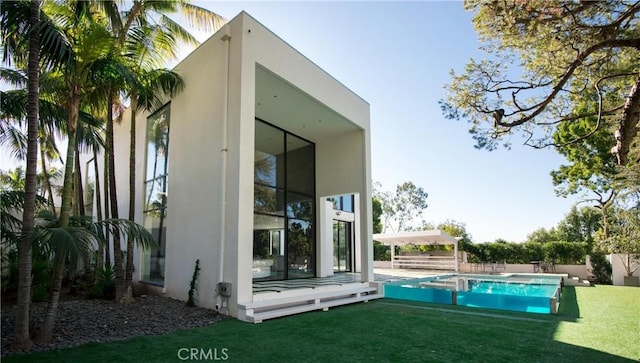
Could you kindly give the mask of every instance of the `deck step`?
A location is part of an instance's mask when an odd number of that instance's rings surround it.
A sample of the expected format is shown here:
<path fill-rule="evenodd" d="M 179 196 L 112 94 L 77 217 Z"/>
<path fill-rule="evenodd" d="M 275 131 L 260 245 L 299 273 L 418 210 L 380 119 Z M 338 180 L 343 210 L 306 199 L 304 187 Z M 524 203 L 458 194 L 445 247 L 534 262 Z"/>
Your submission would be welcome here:
<path fill-rule="evenodd" d="M 568 286 L 591 286 L 591 283 L 587 280 L 583 279 L 578 276 L 569 276 L 565 281 L 565 285 Z"/>
<path fill-rule="evenodd" d="M 248 316 L 248 321 L 256 323 L 259 323 L 265 320 L 317 310 L 327 310 L 332 307 L 362 302 L 367 302 L 371 300 L 384 297 L 377 294 L 367 295 L 336 299 L 323 302 L 316 304 L 303 305 L 266 311 L 258 313 L 254 313 L 253 316 Z"/>
<path fill-rule="evenodd" d="M 239 312 L 239 319 L 256 323 L 269 319 L 316 310 L 327 310 L 331 307 L 367 301 L 383 297 L 375 286 L 359 285 L 360 286 L 329 291 L 315 292 L 289 296 L 281 298 L 269 299 L 242 304 L 238 304 Z"/>

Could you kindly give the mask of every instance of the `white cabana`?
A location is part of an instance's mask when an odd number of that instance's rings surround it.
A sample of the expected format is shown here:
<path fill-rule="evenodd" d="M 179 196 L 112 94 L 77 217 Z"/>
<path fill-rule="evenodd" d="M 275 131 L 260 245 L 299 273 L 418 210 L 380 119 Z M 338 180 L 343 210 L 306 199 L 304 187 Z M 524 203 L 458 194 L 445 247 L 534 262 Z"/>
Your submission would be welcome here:
<path fill-rule="evenodd" d="M 424 231 L 403 232 L 393 233 L 382 233 L 373 235 L 373 240 L 386 244 L 391 246 L 391 268 L 394 268 L 395 252 L 395 245 L 401 245 L 413 244 L 416 245 L 454 245 L 454 261 L 455 271 L 459 272 L 458 253 L 458 239 L 449 235 L 445 232 L 440 230 L 426 230 Z"/>

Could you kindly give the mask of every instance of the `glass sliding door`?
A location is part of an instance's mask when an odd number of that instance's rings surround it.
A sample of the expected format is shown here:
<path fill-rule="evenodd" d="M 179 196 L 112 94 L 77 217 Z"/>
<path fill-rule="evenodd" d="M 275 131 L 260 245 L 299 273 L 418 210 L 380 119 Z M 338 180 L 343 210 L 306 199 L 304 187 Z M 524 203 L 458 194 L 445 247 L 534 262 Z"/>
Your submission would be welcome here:
<path fill-rule="evenodd" d="M 333 220 L 333 268 L 334 272 L 352 272 L 352 222 Z"/>
<path fill-rule="evenodd" d="M 285 275 L 286 266 L 284 262 L 284 241 L 285 219 L 282 217 L 254 214 L 254 226 L 253 259 L 252 274 L 254 279 L 270 279 L 279 280 L 284 279 Z"/>
<path fill-rule="evenodd" d="M 256 119 L 255 132 L 254 183 L 254 213 L 253 278 L 260 280 L 278 280 L 311 277 L 315 276 L 315 147 L 316 145 L 260 120 Z"/>

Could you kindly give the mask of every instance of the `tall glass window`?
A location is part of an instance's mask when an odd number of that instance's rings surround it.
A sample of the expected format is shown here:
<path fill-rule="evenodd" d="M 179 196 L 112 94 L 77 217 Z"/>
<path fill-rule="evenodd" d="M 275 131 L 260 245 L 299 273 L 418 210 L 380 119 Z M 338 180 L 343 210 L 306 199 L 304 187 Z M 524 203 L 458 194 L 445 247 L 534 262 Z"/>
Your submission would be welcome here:
<path fill-rule="evenodd" d="M 166 228 L 165 224 L 167 215 L 168 167 L 169 133 L 170 119 L 170 105 L 169 103 L 147 118 L 147 137 L 145 187 L 144 214 L 144 227 L 151 232 L 159 247 L 145 251 L 143 266 L 143 280 L 160 284 L 164 284 L 164 274 L 166 243 Z"/>
<path fill-rule="evenodd" d="M 276 280 L 311 277 L 315 275 L 315 145 L 310 142 L 260 120 L 256 119 L 255 132 L 254 185 L 254 232 L 253 255 L 253 278 L 263 280 Z"/>
<path fill-rule="evenodd" d="M 333 209 L 336 210 L 348 212 L 353 213 L 354 211 L 353 201 L 354 199 L 353 194 L 347 194 L 343 195 L 340 195 L 328 198 L 328 200 L 332 201 L 334 206 Z"/>
<path fill-rule="evenodd" d="M 87 162 L 85 168 L 86 182 L 84 188 L 85 195 L 84 198 L 84 202 L 85 216 L 89 217 L 93 217 L 94 203 L 95 194 L 96 190 L 96 178 L 94 164 L 94 160 L 93 158 Z"/>

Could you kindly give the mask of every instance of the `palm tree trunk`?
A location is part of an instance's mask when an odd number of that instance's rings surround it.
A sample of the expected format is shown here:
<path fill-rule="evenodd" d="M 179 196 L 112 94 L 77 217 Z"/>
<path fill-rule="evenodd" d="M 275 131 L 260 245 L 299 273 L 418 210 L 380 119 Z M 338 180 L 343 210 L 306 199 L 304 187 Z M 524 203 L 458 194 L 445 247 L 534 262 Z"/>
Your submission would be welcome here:
<path fill-rule="evenodd" d="M 34 346 L 29 334 L 30 296 L 32 276 L 32 247 L 29 235 L 34 226 L 37 167 L 38 127 L 39 111 L 38 107 L 39 97 L 39 75 L 40 41 L 37 26 L 40 21 L 40 0 L 31 0 L 29 24 L 30 25 L 28 60 L 28 127 L 27 132 L 28 136 L 24 202 L 23 207 L 23 214 L 22 237 L 19 252 L 19 272 L 18 291 L 16 311 L 16 322 L 14 344 L 15 348 L 21 350 L 29 350 Z"/>
<path fill-rule="evenodd" d="M 104 165 L 103 169 L 104 185 L 104 219 L 109 219 L 110 214 L 109 197 L 109 179 L 107 170 L 109 150 L 105 146 L 104 153 Z M 105 240 L 107 241 L 107 245 L 105 247 L 105 263 L 107 266 L 111 266 L 111 251 L 109 242 L 110 240 L 110 236 L 109 229 L 105 227 Z"/>
<path fill-rule="evenodd" d="M 82 179 L 82 174 L 81 170 L 80 157 L 79 151 L 76 147 L 75 166 L 76 170 L 75 175 L 76 195 L 78 215 L 82 216 L 86 215 L 84 199 Z"/>
<path fill-rule="evenodd" d="M 106 139 L 107 143 L 106 147 L 109 151 L 108 161 L 109 191 L 111 211 L 111 219 L 119 219 L 116 188 L 115 169 L 114 147 L 113 134 L 113 126 L 112 103 L 113 96 L 110 91 L 108 102 L 108 111 L 107 122 Z M 120 301 L 122 299 L 124 292 L 124 274 L 121 248 L 120 241 L 120 234 L 118 229 L 114 229 L 113 234 L 114 258 L 116 286 L 116 301 Z"/>
<path fill-rule="evenodd" d="M 52 340 L 56 314 L 59 303 L 59 300 L 64 272 L 65 256 L 61 253 L 56 253 L 55 263 L 54 267 L 53 284 L 49 303 L 42 328 L 37 338 L 37 342 L 40 344 L 46 343 Z"/>
<path fill-rule="evenodd" d="M 135 195 L 136 191 L 135 184 L 135 179 L 136 175 L 135 171 L 136 165 L 136 126 L 137 96 L 135 91 L 133 91 L 131 97 L 131 108 L 130 143 L 130 159 L 129 170 L 130 174 L 129 183 L 129 213 L 128 217 L 131 222 L 134 222 L 135 216 Z M 124 302 L 129 302 L 133 300 L 132 291 L 132 276 L 134 267 L 133 265 L 134 243 L 130 236 L 127 241 L 126 272 L 125 270 Z"/>
<path fill-rule="evenodd" d="M 85 204 L 84 195 L 84 190 L 80 160 L 80 155 L 79 150 L 80 149 L 76 148 L 76 179 L 77 191 L 78 215 L 82 216 L 86 216 Z M 83 281 L 87 287 L 92 281 L 91 257 L 89 253 L 83 253 Z"/>
<path fill-rule="evenodd" d="M 47 190 L 48 199 L 51 209 L 52 215 L 53 213 L 54 218 L 57 218 L 56 213 L 51 184 L 50 177 L 46 164 L 46 154 L 44 150 L 44 144 L 42 141 L 41 144 L 40 150 L 41 156 L 41 164 L 42 172 L 44 176 L 44 181 L 46 192 Z"/>
<path fill-rule="evenodd" d="M 62 201 L 60 215 L 60 227 L 64 228 L 69 226 L 71 212 L 72 206 L 71 206 L 73 179 L 73 174 L 75 162 L 76 138 L 76 130 L 77 126 L 80 101 L 80 94 L 78 86 L 72 86 L 69 109 L 68 138 L 68 142 L 64 176 Z M 56 254 L 52 292 L 45 316 L 42 328 L 37 339 L 38 343 L 45 343 L 51 340 L 55 323 L 55 318 L 59 301 L 61 287 L 64 270 L 64 263 L 65 257 L 59 249 Z"/>
<path fill-rule="evenodd" d="M 94 158 L 93 159 L 95 178 L 95 187 L 96 209 L 97 219 L 98 223 L 101 223 L 103 219 L 102 214 L 102 207 L 100 191 L 99 172 L 97 158 L 97 154 L 94 149 L 93 154 Z M 96 269 L 101 269 L 104 265 L 104 250 L 105 246 L 101 244 L 97 245 Z"/>

